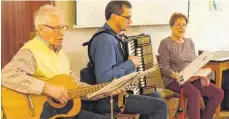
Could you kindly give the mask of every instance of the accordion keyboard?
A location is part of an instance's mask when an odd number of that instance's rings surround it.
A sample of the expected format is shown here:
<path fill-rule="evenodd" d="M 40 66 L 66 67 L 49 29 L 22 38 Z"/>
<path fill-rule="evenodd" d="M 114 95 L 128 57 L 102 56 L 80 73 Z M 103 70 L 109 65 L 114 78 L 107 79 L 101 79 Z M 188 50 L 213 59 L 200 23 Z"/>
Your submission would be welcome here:
<path fill-rule="evenodd" d="M 137 69 L 137 71 L 144 71 L 153 67 L 154 63 L 153 62 L 153 55 L 152 48 L 151 39 L 149 35 L 142 34 L 140 35 L 132 36 L 128 37 L 125 41 L 125 46 L 126 44 L 128 56 L 132 55 L 135 56 L 139 56 L 141 60 L 141 64 L 140 65 Z M 143 89 L 148 86 L 152 85 L 153 84 L 148 84 L 149 81 L 146 80 L 151 79 L 151 74 L 149 74 L 146 76 L 141 78 L 137 83 L 139 84 L 139 88 L 135 89 L 133 92 L 133 93 L 138 95 L 141 94 L 145 94 Z M 147 93 L 149 92 L 148 90 Z"/>

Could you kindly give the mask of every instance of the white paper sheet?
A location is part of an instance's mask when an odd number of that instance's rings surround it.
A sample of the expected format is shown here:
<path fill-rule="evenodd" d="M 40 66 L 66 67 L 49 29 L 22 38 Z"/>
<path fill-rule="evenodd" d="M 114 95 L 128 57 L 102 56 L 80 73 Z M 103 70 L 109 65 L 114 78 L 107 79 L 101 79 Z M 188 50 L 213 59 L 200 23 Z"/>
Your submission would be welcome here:
<path fill-rule="evenodd" d="M 87 98 L 91 98 L 95 96 L 110 92 L 126 86 L 127 85 L 132 82 L 136 82 L 136 80 L 137 80 L 151 72 L 153 72 L 157 70 L 158 70 L 159 67 L 158 66 L 154 66 L 154 67 L 145 71 L 131 73 L 131 74 L 124 76 L 118 79 L 113 80 L 112 82 L 98 91 L 94 93 L 90 94 L 87 95 Z"/>
<path fill-rule="evenodd" d="M 180 84 L 183 84 L 190 78 L 199 71 L 199 69 L 203 67 L 205 65 L 214 57 L 213 53 L 206 51 L 204 52 L 193 61 L 185 68 L 178 74 L 181 76 L 180 79 Z"/>

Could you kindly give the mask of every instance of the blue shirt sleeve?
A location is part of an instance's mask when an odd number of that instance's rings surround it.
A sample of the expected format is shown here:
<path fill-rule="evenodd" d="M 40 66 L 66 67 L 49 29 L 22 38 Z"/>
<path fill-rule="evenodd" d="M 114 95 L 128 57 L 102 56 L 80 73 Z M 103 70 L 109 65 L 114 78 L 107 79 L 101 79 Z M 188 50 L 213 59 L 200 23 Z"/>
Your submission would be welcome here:
<path fill-rule="evenodd" d="M 111 34 L 110 36 L 106 34 L 102 34 L 96 37 L 95 38 L 91 45 L 91 49 L 90 54 L 95 65 L 95 69 L 96 81 L 98 83 L 103 83 L 112 81 L 115 78 L 119 78 L 135 70 L 135 66 L 131 60 L 124 61 L 123 63 L 119 64 L 117 64 L 116 59 L 117 58 L 116 53 L 115 47 L 113 41 L 112 43 L 112 38 Z"/>

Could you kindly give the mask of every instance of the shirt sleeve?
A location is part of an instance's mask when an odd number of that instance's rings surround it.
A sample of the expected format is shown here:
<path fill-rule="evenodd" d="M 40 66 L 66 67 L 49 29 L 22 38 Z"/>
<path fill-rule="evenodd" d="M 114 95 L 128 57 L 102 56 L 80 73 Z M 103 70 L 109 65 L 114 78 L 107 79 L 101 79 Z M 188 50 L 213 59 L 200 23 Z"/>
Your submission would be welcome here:
<path fill-rule="evenodd" d="M 115 78 L 119 78 L 127 74 L 131 71 L 135 69 L 135 66 L 131 60 L 128 60 L 120 64 L 117 64 L 116 59 L 117 58 L 116 55 L 115 47 L 113 43 L 114 42 L 111 42 L 112 39 L 107 35 L 102 36 L 102 35 L 97 36 L 99 37 L 95 37 L 94 41 L 98 42 L 94 44 L 96 44 L 92 50 L 90 51 L 94 53 L 90 55 L 93 56 L 94 56 L 92 59 L 94 58 L 95 70 L 96 79 L 97 83 L 103 83 L 112 81 Z"/>
<path fill-rule="evenodd" d="M 34 75 L 36 71 L 37 65 L 34 57 L 31 51 L 27 50 L 20 50 L 13 58 L 2 70 L 2 77 L 1 75 L 2 81 L 1 79 L 2 86 L 4 86 L 10 89 L 15 90 L 22 93 L 29 94 L 38 94 L 36 95 L 42 94 L 45 83 L 44 81 L 35 78 L 31 75 Z"/>
<path fill-rule="evenodd" d="M 170 57 L 168 48 L 166 46 L 166 42 L 163 40 L 162 40 L 159 46 L 158 52 L 159 54 L 159 64 L 161 67 L 161 73 L 166 76 L 169 77 L 170 77 L 173 71 L 170 67 Z"/>

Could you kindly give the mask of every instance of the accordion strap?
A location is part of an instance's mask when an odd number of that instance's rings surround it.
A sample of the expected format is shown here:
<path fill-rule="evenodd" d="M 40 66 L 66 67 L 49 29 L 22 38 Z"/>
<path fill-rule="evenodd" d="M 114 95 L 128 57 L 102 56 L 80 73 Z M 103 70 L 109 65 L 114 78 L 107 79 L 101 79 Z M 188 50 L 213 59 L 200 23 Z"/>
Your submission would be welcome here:
<path fill-rule="evenodd" d="M 83 43 L 83 46 L 88 46 L 88 51 L 89 63 L 91 63 L 87 65 L 94 65 L 94 62 L 93 64 L 92 59 L 90 55 L 90 46 L 95 37 L 103 33 L 107 33 L 111 35 L 116 36 L 116 33 L 108 29 L 103 29 L 105 28 L 98 30 L 92 37 L 89 41 Z"/>

